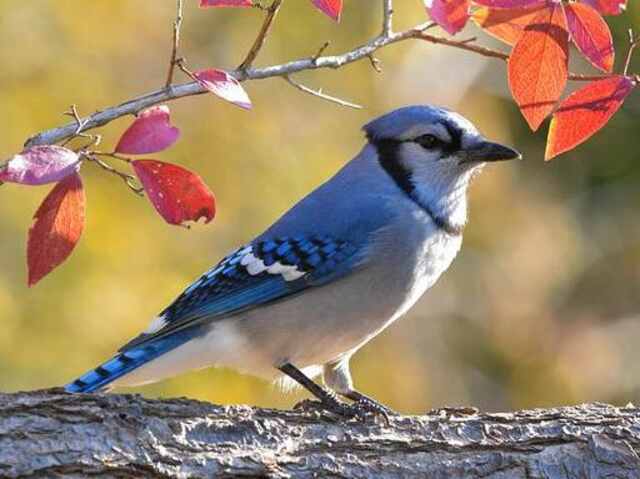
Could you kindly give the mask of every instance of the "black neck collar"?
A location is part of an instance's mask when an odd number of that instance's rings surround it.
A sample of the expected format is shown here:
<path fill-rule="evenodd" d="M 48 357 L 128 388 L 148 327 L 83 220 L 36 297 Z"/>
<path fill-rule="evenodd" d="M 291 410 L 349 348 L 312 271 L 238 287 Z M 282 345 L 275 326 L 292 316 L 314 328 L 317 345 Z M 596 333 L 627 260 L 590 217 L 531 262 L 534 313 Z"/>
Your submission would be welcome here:
<path fill-rule="evenodd" d="M 370 140 L 370 142 L 377 150 L 379 163 L 400 189 L 416 204 L 429 215 L 438 228 L 452 236 L 457 236 L 463 233 L 464 225 L 460 225 L 452 224 L 448 218 L 437 214 L 427 205 L 420 201 L 415 192 L 415 186 L 411 180 L 410 172 L 402 165 L 399 155 L 399 149 L 402 142 L 391 140 Z"/>

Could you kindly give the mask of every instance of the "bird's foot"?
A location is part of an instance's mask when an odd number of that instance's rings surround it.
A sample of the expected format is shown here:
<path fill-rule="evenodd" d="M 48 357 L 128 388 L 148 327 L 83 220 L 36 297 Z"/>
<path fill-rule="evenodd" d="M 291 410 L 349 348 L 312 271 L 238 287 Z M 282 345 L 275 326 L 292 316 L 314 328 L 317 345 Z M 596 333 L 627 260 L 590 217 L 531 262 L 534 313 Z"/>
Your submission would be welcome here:
<path fill-rule="evenodd" d="M 361 398 L 352 403 L 347 403 L 340 400 L 336 397 L 332 395 L 332 399 L 318 401 L 306 399 L 296 404 L 293 409 L 301 409 L 307 411 L 313 411 L 328 412 L 346 419 L 357 419 L 364 422 L 372 419 L 376 420 L 380 418 L 384 421 L 387 426 L 391 424 L 389 417 L 398 413 L 369 398 Z"/>
<path fill-rule="evenodd" d="M 396 416 L 398 413 L 384 405 L 362 394 L 351 406 L 358 408 L 366 414 L 374 415 L 374 417 L 383 419 L 388 427 L 390 424 L 390 416 Z"/>
<path fill-rule="evenodd" d="M 479 413 L 479 409 L 472 407 L 456 407 L 444 406 L 446 407 L 437 408 L 427 411 L 426 415 L 435 415 L 447 417 L 458 416 L 467 416 L 476 415 Z"/>
<path fill-rule="evenodd" d="M 334 397 L 332 400 L 313 400 L 307 399 L 295 404 L 294 409 L 298 409 L 306 411 L 313 411 L 322 413 L 327 412 L 345 419 L 356 419 L 364 421 L 368 418 L 366 411 L 354 404 L 344 402 Z"/>

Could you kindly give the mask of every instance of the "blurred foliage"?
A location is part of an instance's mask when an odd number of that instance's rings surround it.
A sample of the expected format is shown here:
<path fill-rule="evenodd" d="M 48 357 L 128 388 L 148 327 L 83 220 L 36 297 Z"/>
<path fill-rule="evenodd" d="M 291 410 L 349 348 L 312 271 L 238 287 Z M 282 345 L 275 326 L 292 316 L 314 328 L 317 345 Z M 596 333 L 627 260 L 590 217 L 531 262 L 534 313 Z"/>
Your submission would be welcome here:
<path fill-rule="evenodd" d="M 532 135 L 508 94 L 504 64 L 462 52 L 415 41 L 392 46 L 379 53 L 385 72 L 378 75 L 365 60 L 336 71 L 306 72 L 298 79 L 367 106 L 363 111 L 348 110 L 301 93 L 279 79 L 259 80 L 245 85 L 256 107 L 250 113 L 209 96 L 193 97 L 172 103 L 173 120 L 183 131 L 181 142 L 154 158 L 173 161 L 199 172 L 216 193 L 220 212 L 212 224 L 187 230 L 166 225 L 147 202 L 132 195 L 118 179 L 88 164 L 82 170 L 88 197 L 88 224 L 80 244 L 68 262 L 32 290 L 26 288 L 25 240 L 32 214 L 50 187 L 2 186 L 0 245 L 0 388 L 5 391 L 62 385 L 106 358 L 138 331 L 191 281 L 230 250 L 259 233 L 291 205 L 355 155 L 364 143 L 359 127 L 372 117 L 403 104 L 432 103 L 453 107 L 473 120 L 489 137 L 515 145 L 525 153 L 525 162 L 489 166 L 471 190 L 471 217 L 461 255 L 436 287 L 403 319 L 362 349 L 352 361 L 356 383 L 364 390 L 401 411 L 418 412 L 434 406 L 468 404 L 494 409 L 598 400 L 620 402 L 636 400 L 640 382 L 640 223 L 637 219 L 640 202 L 640 94 L 634 92 L 610 124 L 591 141 L 549 164 L 542 163 L 546 130 Z M 3 2 L 0 9 L 0 159 L 15 153 L 30 134 L 68 121 L 60 115 L 73 102 L 84 114 L 158 88 L 165 80 L 175 2 L 139 0 Z M 328 39 L 332 42 L 327 54 L 342 52 L 378 33 L 380 23 L 378 1 L 347 0 L 342 23 L 337 26 L 302 0 L 287 2 L 257 63 L 266 65 L 312 54 Z M 189 0 L 183 31 L 183 52 L 192 67 L 233 68 L 251 44 L 263 17 L 257 9 L 197 10 L 195 0 Z M 148 395 L 183 395 L 225 403 L 233 402 L 288 407 L 303 394 L 284 394 L 260 380 L 223 369 L 209 369 L 138 389 Z M 618 66 L 624 57 L 627 27 L 640 28 L 640 3 L 632 0 L 626 14 L 610 19 L 618 51 Z M 396 30 L 425 20 L 421 2 L 397 2 Z M 102 129 L 104 145 L 112 145 L 129 121 L 127 117 Z M 491 45 L 495 43 L 470 25 L 466 31 Z M 633 71 L 640 71 L 640 58 L 635 57 Z M 587 68 L 577 62 L 574 71 Z"/>

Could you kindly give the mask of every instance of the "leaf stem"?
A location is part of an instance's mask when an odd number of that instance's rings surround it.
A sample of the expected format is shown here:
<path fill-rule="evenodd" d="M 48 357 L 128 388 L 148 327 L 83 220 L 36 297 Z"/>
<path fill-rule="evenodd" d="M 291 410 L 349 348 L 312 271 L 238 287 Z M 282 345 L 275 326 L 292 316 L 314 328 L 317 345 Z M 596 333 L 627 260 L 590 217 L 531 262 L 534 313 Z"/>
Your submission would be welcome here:
<path fill-rule="evenodd" d="M 93 152 L 86 152 L 82 154 L 85 159 L 97 165 L 104 170 L 122 179 L 125 184 L 135 193 L 140 196 L 144 196 L 144 188 L 137 184 L 136 176 L 120 171 L 94 155 L 103 153 Z M 105 154 L 107 156 L 112 156 L 111 154 Z"/>

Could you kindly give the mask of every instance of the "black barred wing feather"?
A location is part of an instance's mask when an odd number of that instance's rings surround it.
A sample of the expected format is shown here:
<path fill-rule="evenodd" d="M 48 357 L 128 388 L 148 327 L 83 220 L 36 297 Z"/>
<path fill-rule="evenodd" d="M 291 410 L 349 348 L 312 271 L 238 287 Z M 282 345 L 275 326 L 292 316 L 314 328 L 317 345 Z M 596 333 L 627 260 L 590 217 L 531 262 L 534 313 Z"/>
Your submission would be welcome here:
<path fill-rule="evenodd" d="M 183 292 L 173 303 L 162 312 L 147 332 L 140 335 L 120 350 L 125 351 L 153 339 L 221 317 L 225 317 L 272 302 L 281 300 L 310 287 L 321 285 L 348 274 L 360 261 L 357 248 L 346 241 L 319 235 L 303 235 L 291 237 L 282 237 L 255 242 L 234 252 L 225 258 L 214 268 L 203 275 Z"/>

